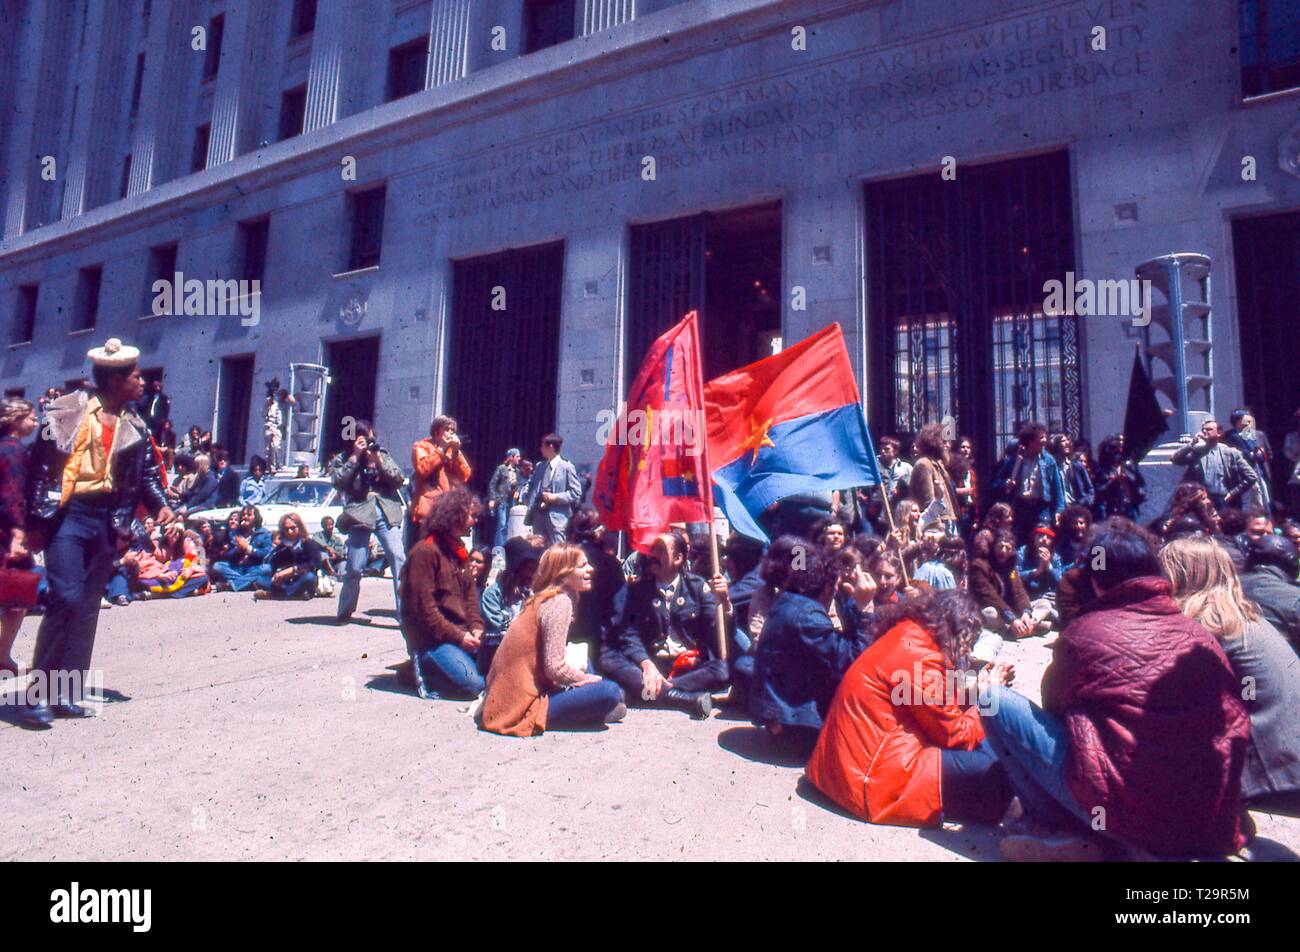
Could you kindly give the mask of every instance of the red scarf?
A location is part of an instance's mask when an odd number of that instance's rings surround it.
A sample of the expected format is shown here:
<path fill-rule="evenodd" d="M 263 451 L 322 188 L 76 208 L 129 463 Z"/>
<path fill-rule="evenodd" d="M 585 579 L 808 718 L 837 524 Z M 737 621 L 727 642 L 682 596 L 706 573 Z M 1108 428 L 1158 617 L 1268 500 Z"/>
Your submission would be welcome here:
<path fill-rule="evenodd" d="M 451 545 L 444 545 L 443 548 L 450 548 L 452 552 L 461 563 L 468 563 L 469 559 L 469 555 L 468 551 L 459 537 L 455 537 L 444 534 L 439 534 Z M 431 545 L 435 543 L 435 537 L 431 534 L 426 541 Z"/>

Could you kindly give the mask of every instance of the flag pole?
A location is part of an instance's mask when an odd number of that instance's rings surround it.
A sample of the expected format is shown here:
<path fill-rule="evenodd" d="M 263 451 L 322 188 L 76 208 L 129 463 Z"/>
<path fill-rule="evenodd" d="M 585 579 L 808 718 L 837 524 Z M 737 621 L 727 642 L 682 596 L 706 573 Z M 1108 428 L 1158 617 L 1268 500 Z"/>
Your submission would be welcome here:
<path fill-rule="evenodd" d="M 880 490 L 883 507 L 885 511 L 891 537 L 896 528 L 894 520 L 885 487 L 885 482 L 883 479 L 878 481 L 878 487 Z M 910 579 L 906 564 L 906 558 L 900 548 L 900 566 L 905 583 L 910 586 Z"/>
<path fill-rule="evenodd" d="M 715 620 L 721 660 L 725 662 L 728 656 L 727 647 L 725 609 L 715 600 Z M 722 574 L 717 537 L 711 517 L 709 525 L 710 547 L 713 573 L 716 577 Z"/>

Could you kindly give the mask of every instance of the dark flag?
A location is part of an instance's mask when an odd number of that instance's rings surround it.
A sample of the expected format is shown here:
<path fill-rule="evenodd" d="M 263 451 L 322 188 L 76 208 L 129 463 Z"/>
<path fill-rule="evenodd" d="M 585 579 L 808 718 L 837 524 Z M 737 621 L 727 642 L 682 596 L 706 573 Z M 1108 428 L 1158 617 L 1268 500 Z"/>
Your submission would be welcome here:
<path fill-rule="evenodd" d="M 1160 440 L 1163 435 L 1168 432 L 1168 419 L 1159 402 L 1139 350 L 1135 349 L 1135 354 L 1127 400 L 1123 432 L 1126 458 L 1136 461 L 1141 460 Z"/>

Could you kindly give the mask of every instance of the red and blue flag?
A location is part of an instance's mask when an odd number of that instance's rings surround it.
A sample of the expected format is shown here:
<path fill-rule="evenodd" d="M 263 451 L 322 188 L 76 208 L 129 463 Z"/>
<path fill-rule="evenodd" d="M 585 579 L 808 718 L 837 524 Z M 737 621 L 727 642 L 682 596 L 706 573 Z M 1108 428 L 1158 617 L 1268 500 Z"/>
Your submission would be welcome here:
<path fill-rule="evenodd" d="M 758 523 L 759 516 L 782 498 L 798 493 L 826 491 L 879 484 L 881 478 L 840 325 L 834 324 L 780 353 L 711 380 L 703 387 L 714 491 L 732 526 L 741 534 L 765 540 L 768 536 Z"/>
<path fill-rule="evenodd" d="M 593 485 L 593 501 L 607 530 L 628 532 L 631 545 L 640 552 L 649 552 L 657 535 L 677 522 L 712 522 L 713 508 L 705 434 L 703 388 L 697 314 L 694 310 L 653 343 L 629 391 L 627 401 L 611 427 Z"/>

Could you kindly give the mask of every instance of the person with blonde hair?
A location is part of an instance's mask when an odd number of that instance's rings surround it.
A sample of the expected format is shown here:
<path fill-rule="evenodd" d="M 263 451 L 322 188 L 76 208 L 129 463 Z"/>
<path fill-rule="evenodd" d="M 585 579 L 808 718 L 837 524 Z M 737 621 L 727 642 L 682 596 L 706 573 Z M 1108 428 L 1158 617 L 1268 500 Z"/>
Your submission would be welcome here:
<path fill-rule="evenodd" d="M 1300 805 L 1300 667 L 1287 640 L 1261 613 L 1257 605 L 1244 596 L 1239 577 L 1226 550 L 1212 539 L 1192 536 L 1176 539 L 1162 548 L 1159 554 L 1162 567 L 1171 584 L 1171 594 L 1185 616 L 1195 619 L 1217 639 L 1242 685 L 1242 695 L 1250 721 L 1250 736 L 1242 779 L 1242 797 L 1250 807 L 1296 815 Z"/>
<path fill-rule="evenodd" d="M 26 539 L 27 506 L 26 493 L 30 461 L 28 450 L 22 443 L 37 427 L 36 408 L 25 399 L 7 398 L 0 402 L 0 560 L 0 564 L 17 569 L 29 569 L 32 562 Z M 0 616 L 0 672 L 16 675 L 20 672 L 11 652 L 27 609 L 20 607 L 4 607 Z"/>
<path fill-rule="evenodd" d="M 580 546 L 560 543 L 544 551 L 533 579 L 534 594 L 526 601 L 523 610 L 506 631 L 488 673 L 485 699 L 477 715 L 482 730 L 509 736 L 537 736 L 549 728 L 595 727 L 622 719 L 626 712 L 622 690 L 618 683 L 575 668 L 566 659 L 567 638 L 578 600 L 592 588 L 593 569 Z"/>

